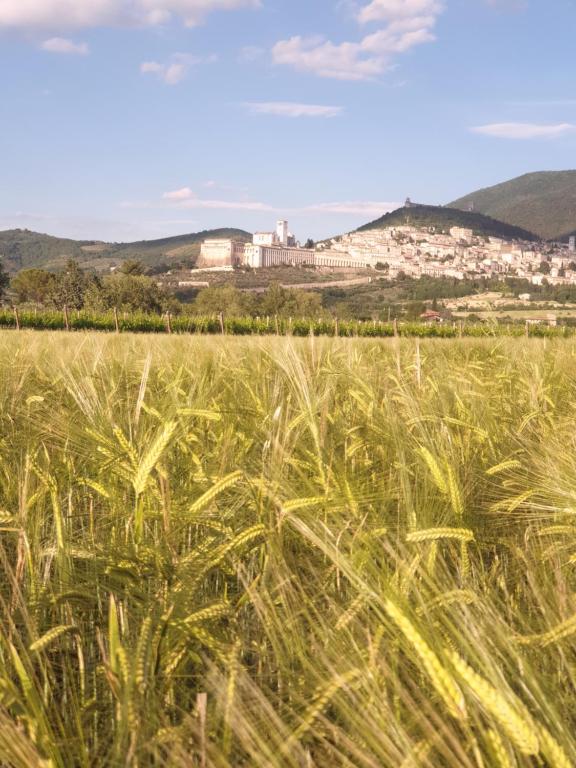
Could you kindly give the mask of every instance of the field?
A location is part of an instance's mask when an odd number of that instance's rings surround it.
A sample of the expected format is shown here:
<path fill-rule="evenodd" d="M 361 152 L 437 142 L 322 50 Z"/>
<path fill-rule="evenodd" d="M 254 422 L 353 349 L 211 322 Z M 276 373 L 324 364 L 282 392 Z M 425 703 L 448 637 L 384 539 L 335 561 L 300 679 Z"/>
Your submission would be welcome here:
<path fill-rule="evenodd" d="M 105 767 L 292 768 L 568 768 L 576 763 L 576 592 L 576 341 L 572 339 L 245 339 L 3 331 L 0 338 L 0 765 L 21 768 Z"/>

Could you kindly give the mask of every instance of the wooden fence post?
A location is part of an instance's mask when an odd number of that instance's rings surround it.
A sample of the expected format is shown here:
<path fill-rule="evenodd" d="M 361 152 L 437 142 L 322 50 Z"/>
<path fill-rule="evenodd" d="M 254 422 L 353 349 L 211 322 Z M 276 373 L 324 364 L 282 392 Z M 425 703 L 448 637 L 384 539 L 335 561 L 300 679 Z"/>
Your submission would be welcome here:
<path fill-rule="evenodd" d="M 119 322 L 118 311 L 116 307 L 114 307 L 114 315 L 115 327 L 116 333 L 120 333 L 120 327 Z"/>
<path fill-rule="evenodd" d="M 221 333 L 223 336 L 225 333 L 224 316 L 223 312 L 220 312 L 218 316 L 220 325 Z"/>
<path fill-rule="evenodd" d="M 529 336 L 529 322 L 527 318 L 525 326 L 525 334 L 528 339 Z"/>
<path fill-rule="evenodd" d="M 66 331 L 70 331 L 70 324 L 69 320 L 68 307 L 65 305 L 63 309 L 64 318 L 65 326 Z"/>
<path fill-rule="evenodd" d="M 398 327 L 398 321 L 395 317 L 393 323 L 394 337 L 398 337 L 399 336 Z"/>
<path fill-rule="evenodd" d="M 172 334 L 172 328 L 171 317 L 171 313 L 169 312 L 168 311 L 166 316 L 167 320 L 167 330 L 168 334 Z"/>
<path fill-rule="evenodd" d="M 278 336 L 280 335 L 279 324 L 278 316 L 279 315 L 275 314 L 274 319 L 275 319 L 275 323 L 276 335 Z"/>
<path fill-rule="evenodd" d="M 459 338 L 462 338 L 463 336 L 463 322 L 461 319 L 459 322 Z"/>
<path fill-rule="evenodd" d="M 335 321 L 335 330 L 334 334 L 337 339 L 339 336 L 339 324 L 338 317 L 336 317 L 334 323 Z"/>
<path fill-rule="evenodd" d="M 21 330 L 20 320 L 19 315 L 18 308 L 14 306 L 14 313 L 16 326 L 16 330 Z"/>

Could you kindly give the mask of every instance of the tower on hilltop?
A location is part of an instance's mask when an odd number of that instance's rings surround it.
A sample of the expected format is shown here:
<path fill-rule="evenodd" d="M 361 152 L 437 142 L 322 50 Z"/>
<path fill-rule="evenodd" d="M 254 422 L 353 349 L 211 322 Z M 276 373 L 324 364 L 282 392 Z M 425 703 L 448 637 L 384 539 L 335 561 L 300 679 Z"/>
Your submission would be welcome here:
<path fill-rule="evenodd" d="M 288 222 L 285 220 L 279 220 L 277 223 L 277 237 L 280 244 L 286 247 L 288 244 Z"/>
<path fill-rule="evenodd" d="M 410 197 L 407 197 L 405 203 L 405 208 L 411 208 L 412 206 L 413 205 Z"/>

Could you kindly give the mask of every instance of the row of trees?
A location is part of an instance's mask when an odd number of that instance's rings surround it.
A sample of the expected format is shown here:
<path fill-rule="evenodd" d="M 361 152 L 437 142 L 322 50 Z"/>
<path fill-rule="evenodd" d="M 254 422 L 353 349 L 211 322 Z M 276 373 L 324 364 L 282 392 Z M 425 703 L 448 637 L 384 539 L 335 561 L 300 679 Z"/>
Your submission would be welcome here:
<path fill-rule="evenodd" d="M 22 270 L 11 280 L 10 287 L 18 304 L 32 304 L 59 309 L 66 307 L 70 309 L 88 309 L 99 311 L 115 308 L 125 311 L 160 312 L 178 309 L 179 303 L 157 285 L 153 279 L 145 275 L 142 265 L 136 261 L 126 261 L 115 274 L 103 277 L 83 271 L 75 260 L 69 260 L 62 272 L 54 273 L 39 269 Z"/>
<path fill-rule="evenodd" d="M 142 264 L 136 261 L 127 261 L 112 275 L 103 277 L 83 271 L 76 261 L 70 260 L 61 272 L 55 273 L 40 269 L 21 270 L 10 282 L 7 277 L 0 283 L 5 289 L 9 284 L 14 303 L 21 305 L 29 304 L 56 309 L 86 309 L 96 311 L 105 311 L 115 308 L 122 311 L 131 312 L 137 311 L 155 313 L 170 311 L 174 314 L 187 313 L 202 315 L 224 313 L 230 316 L 252 316 L 319 317 L 325 313 L 320 293 L 284 288 L 278 283 L 273 283 L 262 293 L 242 291 L 232 286 L 215 287 L 203 289 L 190 304 L 182 304 L 165 289 L 157 284 L 156 280 L 145 274 Z"/>

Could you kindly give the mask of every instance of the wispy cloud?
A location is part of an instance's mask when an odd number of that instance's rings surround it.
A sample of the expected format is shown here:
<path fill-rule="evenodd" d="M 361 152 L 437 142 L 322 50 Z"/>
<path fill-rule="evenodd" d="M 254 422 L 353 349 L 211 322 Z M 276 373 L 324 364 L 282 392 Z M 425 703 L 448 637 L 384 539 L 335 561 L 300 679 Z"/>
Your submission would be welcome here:
<path fill-rule="evenodd" d="M 165 24 L 178 17 L 188 26 L 196 26 L 204 22 L 208 14 L 215 11 L 225 11 L 246 8 L 258 8 L 261 4 L 260 0 L 0 0 L 0 27 L 57 29 L 110 26 L 133 26 Z"/>
<path fill-rule="evenodd" d="M 121 204 L 121 208 L 134 209 L 142 209 L 203 210 L 220 210 L 273 213 L 281 213 L 285 216 L 336 215 L 344 215 L 359 216 L 368 219 L 376 218 L 401 207 L 401 203 L 392 201 L 365 201 L 361 200 L 321 202 L 299 207 L 281 206 L 265 202 L 252 200 L 240 195 L 235 199 L 206 198 L 195 192 L 189 185 L 181 188 L 164 192 L 159 201 L 126 201 Z M 214 189 L 217 185 L 210 182 L 202 186 Z"/>
<path fill-rule="evenodd" d="M 244 105 L 251 113 L 293 118 L 306 117 L 332 118 L 341 115 L 343 111 L 343 107 L 305 104 L 289 102 L 249 102 Z"/>
<path fill-rule="evenodd" d="M 45 40 L 40 46 L 42 50 L 52 53 L 70 55 L 80 55 L 85 56 L 89 54 L 89 48 L 87 44 L 83 42 L 76 42 L 66 38 L 55 37 Z"/>
<path fill-rule="evenodd" d="M 230 200 L 204 199 L 200 197 L 189 187 L 166 192 L 162 195 L 162 199 L 170 205 L 180 209 L 196 209 L 262 211 L 271 211 L 275 210 L 272 206 L 262 202 L 247 200 Z"/>
<path fill-rule="evenodd" d="M 380 216 L 395 210 L 401 207 L 401 203 L 393 202 L 361 201 L 353 201 L 349 202 L 338 202 L 320 203 L 306 207 L 303 211 L 310 212 L 315 212 L 329 214 L 344 214 L 374 216 Z"/>
<path fill-rule="evenodd" d="M 558 138 L 576 132 L 576 125 L 568 123 L 552 124 L 542 124 L 511 122 L 509 123 L 497 123 L 474 127 L 469 130 L 475 133 L 497 138 L 521 140 L 540 139 L 549 139 Z"/>
<path fill-rule="evenodd" d="M 272 50 L 273 61 L 277 64 L 290 66 L 300 71 L 309 72 L 321 77 L 353 81 L 372 79 L 391 69 L 397 56 L 415 47 L 435 40 L 434 29 L 437 19 L 445 7 L 439 0 L 373 0 L 356 11 L 358 23 L 365 25 L 374 23 L 383 24 L 381 28 L 356 42 L 335 43 L 320 36 L 312 37 L 295 36 L 287 40 L 278 41 Z"/>
<path fill-rule="evenodd" d="M 142 74 L 152 74 L 165 83 L 169 85 L 175 85 L 184 80 L 192 66 L 205 62 L 212 62 L 216 60 L 216 56 L 206 57 L 204 58 L 182 53 L 177 53 L 172 55 L 169 61 L 164 63 L 153 61 L 143 62 L 140 66 L 140 70 Z"/>
<path fill-rule="evenodd" d="M 180 189 L 164 193 L 163 195 L 163 199 L 173 201 L 179 201 L 188 200 L 196 197 L 190 187 L 185 187 Z"/>

